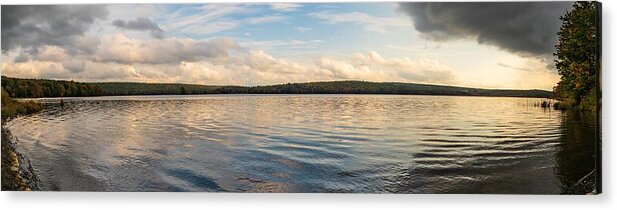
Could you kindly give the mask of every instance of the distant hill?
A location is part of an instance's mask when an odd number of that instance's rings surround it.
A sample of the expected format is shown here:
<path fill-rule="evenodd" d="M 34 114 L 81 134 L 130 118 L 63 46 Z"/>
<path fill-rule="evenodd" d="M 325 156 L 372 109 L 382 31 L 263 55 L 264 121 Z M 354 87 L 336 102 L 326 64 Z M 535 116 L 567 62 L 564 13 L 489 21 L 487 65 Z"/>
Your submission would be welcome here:
<path fill-rule="evenodd" d="M 410 83 L 388 82 L 345 81 L 334 81 L 330 82 L 291 83 L 276 85 L 249 87 L 249 93 L 277 93 L 300 94 L 391 94 L 414 95 L 443 95 L 466 96 L 497 96 L 520 97 L 532 97 L 547 98 L 552 96 L 552 92 L 541 90 L 509 90 L 472 88 L 449 86 Z"/>
<path fill-rule="evenodd" d="M 112 82 L 106 82 L 86 83 L 70 81 L 35 79 L 23 79 L 6 77 L 2 76 L 2 89 L 7 92 L 10 96 L 20 98 L 47 97 L 99 96 L 128 95 L 173 95 L 196 94 L 390 94 L 413 95 L 441 95 L 464 96 L 491 96 L 548 98 L 552 96 L 552 92 L 541 90 L 518 90 L 486 89 L 410 83 L 388 82 L 342 81 L 295 83 L 261 86 L 223 86 L 186 84 L 152 83 Z"/>

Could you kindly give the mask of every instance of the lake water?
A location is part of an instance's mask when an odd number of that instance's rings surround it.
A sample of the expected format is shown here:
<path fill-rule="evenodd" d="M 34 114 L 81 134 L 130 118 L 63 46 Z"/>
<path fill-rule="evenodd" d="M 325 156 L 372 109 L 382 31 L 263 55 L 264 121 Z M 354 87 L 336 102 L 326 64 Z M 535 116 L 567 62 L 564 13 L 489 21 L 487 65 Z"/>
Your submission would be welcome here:
<path fill-rule="evenodd" d="M 129 191 L 206 191 L 229 192 L 348 192 L 383 193 L 561 193 L 594 169 L 594 116 L 567 113 L 530 106 L 541 99 L 479 97 L 380 95 L 200 95 L 196 96 L 146 96 L 67 98 L 63 107 L 54 99 L 40 99 L 49 103 L 43 112 L 11 120 L 8 125 L 14 135 L 19 138 L 18 148 L 30 158 L 44 190 Z"/>

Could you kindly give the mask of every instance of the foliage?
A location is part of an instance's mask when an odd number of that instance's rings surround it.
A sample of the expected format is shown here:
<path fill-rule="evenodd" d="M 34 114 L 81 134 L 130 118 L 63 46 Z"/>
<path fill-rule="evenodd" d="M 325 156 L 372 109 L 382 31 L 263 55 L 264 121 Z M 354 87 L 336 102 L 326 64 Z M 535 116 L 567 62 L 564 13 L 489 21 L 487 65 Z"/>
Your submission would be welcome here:
<path fill-rule="evenodd" d="M 3 88 L 1 91 L 1 125 L 2 129 L 1 156 L 2 166 L 1 175 L 2 191 L 13 190 L 17 190 L 21 191 L 26 190 L 38 190 L 37 180 L 33 168 L 29 165 L 29 161 L 25 161 L 24 157 L 16 151 L 13 137 L 5 126 L 6 121 L 16 116 L 34 113 L 42 110 L 41 104 L 32 101 L 24 102 L 19 102 L 11 99 L 8 93 Z"/>
<path fill-rule="evenodd" d="M 2 100 L 1 107 L 2 105 L 1 112 L 1 119 L 3 124 L 8 119 L 15 117 L 19 115 L 23 115 L 37 112 L 41 110 L 42 108 L 41 104 L 32 101 L 24 102 L 19 102 L 15 101 L 10 98 L 8 93 L 2 88 L 1 102 Z"/>
<path fill-rule="evenodd" d="M 557 58 L 555 61 L 561 80 L 554 89 L 555 96 L 565 101 L 571 101 L 573 105 L 585 110 L 595 110 L 596 96 L 596 88 L 598 65 L 598 24 L 597 20 L 598 10 L 598 2 L 575 2 L 572 10 L 561 17 L 562 25 L 558 33 L 559 37 L 559 43 L 556 47 L 556 53 L 554 54 Z"/>
<path fill-rule="evenodd" d="M 218 93 L 214 90 L 218 87 L 216 86 L 201 85 L 185 84 L 177 84 L 155 83 L 140 83 L 118 82 L 108 82 L 104 83 L 90 83 L 101 88 L 103 95 L 174 95 L 197 94 L 205 94 Z"/>
<path fill-rule="evenodd" d="M 392 94 L 415 95 L 449 95 L 472 96 L 500 96 L 523 97 L 550 97 L 550 92 L 539 90 L 507 90 L 485 89 L 435 85 L 407 83 L 385 82 L 346 81 L 337 81 L 335 82 L 320 82 L 298 83 L 290 83 L 278 85 L 250 87 L 248 93 L 258 94 L 262 93 L 271 94 Z"/>
<path fill-rule="evenodd" d="M 94 83 L 103 89 L 103 95 L 135 95 L 188 94 L 397 94 L 430 95 L 457 95 L 480 96 L 504 96 L 527 97 L 550 97 L 550 92 L 539 90 L 495 90 L 432 85 L 405 83 L 382 83 L 358 81 L 337 81 L 333 82 L 286 83 L 288 84 L 247 87 L 241 86 L 218 86 L 198 85 L 176 84 L 159 84 L 137 83 Z"/>
<path fill-rule="evenodd" d="M 108 96 L 119 95 L 173 95 L 196 94 L 393 94 L 416 95 L 449 95 L 472 96 L 495 96 L 518 97 L 531 97 L 546 98 L 552 96 L 551 92 L 540 90 L 508 90 L 486 89 L 471 88 L 447 86 L 422 84 L 407 83 L 385 82 L 343 81 L 327 82 L 290 83 L 277 85 L 257 86 L 250 87 L 240 86 L 219 86 L 187 84 L 135 83 L 118 82 L 96 83 L 76 83 L 83 87 L 97 90 L 96 95 L 104 95 Z M 18 79 L 3 77 L 3 87 L 5 81 L 15 80 L 27 84 L 33 84 L 24 79 Z M 48 82 L 50 81 L 61 84 L 74 83 L 64 81 L 44 80 Z M 7 91 L 9 94 L 24 97 L 23 95 Z M 56 95 L 49 95 L 43 94 L 43 97 L 56 97 Z M 33 96 L 26 94 L 26 98 Z M 24 92 L 31 92 L 31 90 L 27 90 Z M 33 81 L 42 81 L 40 80 L 30 80 Z"/>
<path fill-rule="evenodd" d="M 46 80 L 42 79 L 27 79 L 11 78 L 2 76 L 2 88 L 8 93 L 10 97 L 23 98 L 55 97 L 93 96 L 102 95 L 102 90 L 97 86 L 93 84 L 83 83 L 71 81 Z"/>

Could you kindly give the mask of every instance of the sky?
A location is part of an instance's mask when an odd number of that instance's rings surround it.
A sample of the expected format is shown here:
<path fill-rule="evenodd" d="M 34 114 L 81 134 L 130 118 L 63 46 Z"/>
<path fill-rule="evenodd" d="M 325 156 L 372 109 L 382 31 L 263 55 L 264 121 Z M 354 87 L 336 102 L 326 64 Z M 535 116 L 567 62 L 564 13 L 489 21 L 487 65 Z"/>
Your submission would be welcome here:
<path fill-rule="evenodd" d="M 514 89 L 551 89 L 559 80 L 552 55 L 561 23 L 559 17 L 571 8 L 572 2 L 483 2 L 465 3 L 423 2 L 406 3 L 381 2 L 377 3 L 248 3 L 186 4 L 121 4 L 87 5 L 2 6 L 1 58 L 2 76 L 70 80 L 89 82 L 96 81 L 116 81 L 182 83 L 217 85 L 264 85 L 294 82 L 349 80 L 361 80 L 379 82 L 409 82 L 487 88 Z"/>

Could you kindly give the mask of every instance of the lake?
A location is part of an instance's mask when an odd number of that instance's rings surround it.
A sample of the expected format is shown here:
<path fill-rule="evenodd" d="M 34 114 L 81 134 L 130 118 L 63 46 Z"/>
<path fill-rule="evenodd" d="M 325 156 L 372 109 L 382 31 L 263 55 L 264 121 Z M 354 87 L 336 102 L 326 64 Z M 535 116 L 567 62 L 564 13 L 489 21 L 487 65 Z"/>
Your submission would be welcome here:
<path fill-rule="evenodd" d="M 31 161 L 41 181 L 43 190 L 93 191 L 204 191 L 227 192 L 347 192 L 370 193 L 502 193 L 561 194 L 594 169 L 595 141 L 595 118 L 591 115 L 569 113 L 531 106 L 542 99 L 517 98 L 390 95 L 195 95 L 191 96 L 133 96 L 65 98 L 62 106 L 57 99 L 37 99 L 47 103 L 46 108 L 37 114 L 17 118 L 7 123 L 13 135 L 19 138 L 18 147 Z"/>

